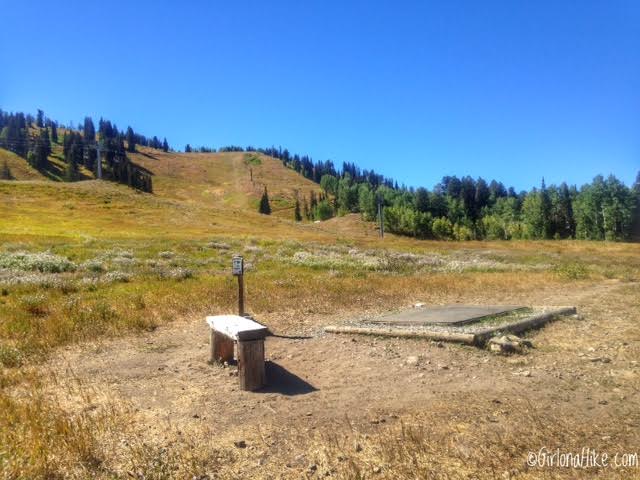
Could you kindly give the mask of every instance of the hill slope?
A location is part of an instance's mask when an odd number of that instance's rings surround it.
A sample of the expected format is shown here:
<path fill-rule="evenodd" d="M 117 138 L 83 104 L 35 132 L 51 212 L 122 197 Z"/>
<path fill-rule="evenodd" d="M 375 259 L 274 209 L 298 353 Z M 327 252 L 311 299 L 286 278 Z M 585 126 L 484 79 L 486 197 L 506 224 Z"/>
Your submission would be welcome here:
<path fill-rule="evenodd" d="M 153 173 L 154 193 L 160 196 L 179 200 L 195 204 L 200 203 L 222 207 L 230 207 L 257 211 L 257 203 L 266 185 L 268 190 L 274 215 L 283 218 L 292 219 L 296 193 L 301 197 L 309 197 L 311 191 L 319 193 L 320 189 L 318 185 L 287 168 L 279 160 L 260 154 L 238 152 L 222 153 L 183 153 L 165 152 L 141 147 L 139 153 L 129 154 L 131 160 Z"/>
<path fill-rule="evenodd" d="M 0 168 L 6 163 L 10 170 L 12 177 L 16 180 L 44 180 L 46 177 L 28 164 L 23 158 L 10 151 L 0 148 Z"/>
<path fill-rule="evenodd" d="M 294 223 L 293 216 L 296 195 L 307 200 L 312 192 L 320 193 L 320 186 L 282 165 L 281 161 L 264 155 L 239 152 L 223 153 L 175 153 L 140 147 L 138 153 L 129 154 L 133 161 L 153 174 L 154 194 L 145 194 L 111 182 L 91 180 L 69 183 L 54 181 L 35 170 L 23 159 L 10 152 L 0 149 L 0 162 L 5 157 L 17 181 L 0 181 L 0 234 L 6 237 L 37 236 L 120 238 L 160 237 L 167 238 L 200 238 L 213 235 L 236 236 L 254 236 L 263 238 L 332 241 L 337 237 L 375 237 L 359 218 L 334 219 L 321 225 L 306 222 Z M 257 213 L 258 201 L 266 185 L 274 212 L 270 217 Z"/>

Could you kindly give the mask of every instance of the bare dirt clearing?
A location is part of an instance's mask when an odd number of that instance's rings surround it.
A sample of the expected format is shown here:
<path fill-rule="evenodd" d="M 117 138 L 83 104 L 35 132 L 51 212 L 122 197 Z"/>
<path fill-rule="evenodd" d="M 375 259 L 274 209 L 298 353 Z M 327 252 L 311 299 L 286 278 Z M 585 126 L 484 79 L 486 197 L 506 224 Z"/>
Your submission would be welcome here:
<path fill-rule="evenodd" d="M 526 450 L 558 446 L 584 445 L 603 450 L 636 451 L 640 443 L 640 329 L 640 286 L 636 283 L 609 281 L 591 283 L 576 291 L 545 287 L 529 294 L 504 292 L 487 295 L 487 303 L 499 299 L 502 303 L 576 305 L 580 316 L 561 320 L 531 334 L 536 348 L 525 356 L 501 357 L 476 348 L 422 341 L 320 334 L 322 325 L 364 313 L 356 310 L 331 317 L 310 315 L 303 328 L 291 329 L 287 321 L 280 326 L 277 312 L 260 319 L 280 335 L 311 335 L 311 339 L 270 337 L 266 343 L 269 387 L 254 393 L 239 391 L 233 367 L 208 366 L 207 326 L 202 318 L 188 318 L 144 335 L 69 347 L 59 352 L 49 366 L 59 381 L 51 388 L 70 409 L 87 403 L 67 394 L 79 381 L 85 393 L 90 391 L 89 409 L 111 402 L 129 404 L 137 430 L 145 432 L 146 441 L 168 448 L 180 439 L 190 438 L 196 444 L 214 439 L 213 447 L 229 451 L 230 459 L 210 475 L 271 478 L 325 475 L 351 478 L 357 475 L 396 478 L 399 457 L 385 458 L 383 446 L 393 442 L 395 429 L 437 413 L 439 420 L 418 422 L 435 428 L 431 438 L 458 438 L 443 433 L 453 425 L 466 425 L 464 431 L 479 433 L 464 440 L 466 447 L 452 451 L 450 444 L 435 445 L 442 473 L 464 477 L 466 470 L 455 462 L 463 461 L 480 476 L 504 475 L 537 479 L 544 471 L 526 467 Z M 511 457 L 487 459 L 484 466 L 478 454 L 496 444 L 496 427 L 505 441 L 519 432 L 520 444 L 511 446 Z M 598 470 L 571 472 L 550 469 L 548 476 L 594 474 Z M 603 476 L 639 474 L 638 470 L 600 471 Z M 365 445 L 348 444 L 342 458 L 330 449 L 346 441 Z M 432 474 L 417 459 L 412 471 Z M 565 434 L 546 438 L 544 434 L 561 429 Z M 474 299 L 458 299 L 465 304 Z"/>

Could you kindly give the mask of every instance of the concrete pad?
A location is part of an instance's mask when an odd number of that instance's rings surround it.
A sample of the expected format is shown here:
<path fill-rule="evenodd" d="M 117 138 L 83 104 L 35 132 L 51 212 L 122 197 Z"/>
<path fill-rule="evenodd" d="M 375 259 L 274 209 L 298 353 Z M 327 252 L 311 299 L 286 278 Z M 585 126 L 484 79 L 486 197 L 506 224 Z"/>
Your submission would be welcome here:
<path fill-rule="evenodd" d="M 479 321 L 488 316 L 499 315 L 509 313 L 525 307 L 517 306 L 497 306 L 493 305 L 487 306 L 461 305 L 445 305 L 443 306 L 429 306 L 417 308 L 384 316 L 379 318 L 367 321 L 369 323 L 392 325 L 414 326 L 427 325 L 450 325 L 455 326 L 462 325 Z"/>

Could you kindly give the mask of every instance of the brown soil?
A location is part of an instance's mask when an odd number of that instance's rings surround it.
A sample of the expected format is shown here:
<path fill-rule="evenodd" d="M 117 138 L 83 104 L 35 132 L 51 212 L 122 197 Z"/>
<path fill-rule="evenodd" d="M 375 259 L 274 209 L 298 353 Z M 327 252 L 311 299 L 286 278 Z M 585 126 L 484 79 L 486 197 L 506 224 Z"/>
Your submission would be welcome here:
<path fill-rule="evenodd" d="M 374 436 L 375 430 L 437 408 L 451 417 L 482 425 L 495 421 L 496 403 L 503 411 L 515 413 L 531 404 L 551 417 L 583 422 L 575 434 L 581 440 L 609 444 L 635 451 L 640 450 L 640 372 L 639 285 L 612 281 L 590 284 L 579 291 L 543 289 L 523 299 L 521 294 L 485 299 L 485 303 L 524 303 L 532 305 L 576 305 L 580 316 L 563 319 L 529 335 L 537 348 L 522 356 L 499 357 L 477 348 L 424 341 L 324 334 L 320 327 L 363 312 L 344 312 L 338 317 L 306 317 L 304 329 L 279 331 L 276 315 L 261 319 L 283 337 L 271 337 L 266 341 L 268 387 L 258 392 L 240 392 L 234 366 L 208 365 L 208 331 L 203 318 L 185 319 L 143 335 L 71 347 L 61 350 L 49 365 L 60 381 L 59 385 L 77 381 L 93 393 L 91 401 L 97 404 L 109 401 L 130 404 L 138 427 L 149 441 L 170 442 L 180 435 L 215 435 L 217 444 L 238 452 L 233 472 L 245 477 L 313 475 L 307 470 L 310 444 L 290 445 L 302 430 L 307 438 L 327 434 L 332 430 L 359 425 Z M 248 443 L 248 449 L 237 449 L 232 442 L 242 439 Z M 419 365 L 406 365 L 408 356 L 419 356 Z M 518 418 L 507 414 L 501 421 L 518 423 Z M 283 336 L 306 336 L 310 338 L 287 338 Z M 525 464 L 523 457 L 514 464 Z M 542 445 L 532 444 L 531 451 Z"/>

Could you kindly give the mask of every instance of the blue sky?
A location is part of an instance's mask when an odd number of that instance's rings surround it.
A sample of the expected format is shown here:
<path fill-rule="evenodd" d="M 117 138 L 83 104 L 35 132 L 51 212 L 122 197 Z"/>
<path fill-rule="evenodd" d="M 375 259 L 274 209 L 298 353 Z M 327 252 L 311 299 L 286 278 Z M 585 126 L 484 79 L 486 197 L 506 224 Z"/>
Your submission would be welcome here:
<path fill-rule="evenodd" d="M 231 144 L 263 146 L 280 145 L 318 160 L 349 161 L 392 177 L 407 185 L 432 187 L 443 175 L 468 175 L 495 178 L 522 190 L 538 185 L 543 175 L 549 185 L 563 180 L 580 185 L 599 173 L 613 173 L 629 185 L 640 168 L 640 1 L 444 1 L 437 2 L 307 1 L 165 1 L 53 2 L 0 0 L 3 17 L 0 32 L 0 109 L 32 112 L 41 107 L 47 115 L 64 123 L 81 121 L 85 115 L 109 118 L 123 130 L 129 124 L 142 134 L 166 136 L 173 147 L 182 150 L 185 144 L 216 146 Z"/>

